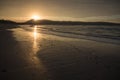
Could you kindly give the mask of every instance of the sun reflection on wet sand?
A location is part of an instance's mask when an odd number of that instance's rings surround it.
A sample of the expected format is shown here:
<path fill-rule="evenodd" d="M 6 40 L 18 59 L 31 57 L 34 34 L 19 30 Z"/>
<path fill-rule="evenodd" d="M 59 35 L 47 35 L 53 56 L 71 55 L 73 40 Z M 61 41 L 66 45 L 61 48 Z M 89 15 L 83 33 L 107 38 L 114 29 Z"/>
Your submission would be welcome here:
<path fill-rule="evenodd" d="M 37 41 L 39 36 L 38 35 L 37 30 L 37 26 L 34 26 L 33 37 L 34 41 L 33 39 L 33 48 L 34 54 L 36 54 L 39 48 L 38 47 Z"/>
<path fill-rule="evenodd" d="M 40 34 L 37 32 L 38 26 L 36 24 L 33 28 L 32 36 L 33 38 L 33 50 L 32 48 L 33 51 L 32 56 L 32 60 L 35 64 L 39 64 L 40 63 L 38 57 L 37 59 L 36 55 L 39 49 L 39 43 L 40 39 L 38 38 L 40 38 Z"/>
<path fill-rule="evenodd" d="M 16 44 L 18 44 L 19 48 L 16 50 L 19 50 L 16 55 L 20 55 L 21 56 L 17 56 L 20 58 L 15 58 L 17 62 L 17 59 L 19 63 L 19 60 L 21 64 L 20 65 L 18 69 L 17 66 L 15 70 L 22 70 L 24 74 L 28 75 L 32 75 L 31 74 L 33 75 L 33 73 L 37 75 L 34 76 L 35 80 L 36 78 L 40 78 L 40 80 L 48 80 L 46 79 L 47 77 L 47 72 L 46 68 L 43 64 L 41 60 L 37 55 L 38 51 L 40 52 L 40 50 L 42 46 L 39 45 L 42 45 L 42 40 L 43 38 L 42 33 L 41 33 L 39 28 L 37 27 L 40 27 L 36 25 L 32 27 L 27 26 L 27 27 L 22 26 L 24 27 L 22 27 L 13 29 L 10 30 L 13 32 L 13 36 L 17 42 Z M 26 73 L 26 71 L 28 71 L 27 74 Z"/>
<path fill-rule="evenodd" d="M 37 38 L 37 26 L 34 26 L 34 33 L 33 31 L 34 36 L 34 40 L 38 39 Z"/>

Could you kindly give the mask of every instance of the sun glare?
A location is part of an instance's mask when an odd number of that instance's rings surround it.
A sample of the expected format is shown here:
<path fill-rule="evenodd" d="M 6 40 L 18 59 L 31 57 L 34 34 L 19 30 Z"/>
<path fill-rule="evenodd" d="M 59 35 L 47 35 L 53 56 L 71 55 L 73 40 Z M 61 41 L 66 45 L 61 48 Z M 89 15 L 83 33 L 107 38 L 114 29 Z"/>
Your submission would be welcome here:
<path fill-rule="evenodd" d="M 40 16 L 36 15 L 34 15 L 33 14 L 32 19 L 37 20 L 41 19 Z"/>

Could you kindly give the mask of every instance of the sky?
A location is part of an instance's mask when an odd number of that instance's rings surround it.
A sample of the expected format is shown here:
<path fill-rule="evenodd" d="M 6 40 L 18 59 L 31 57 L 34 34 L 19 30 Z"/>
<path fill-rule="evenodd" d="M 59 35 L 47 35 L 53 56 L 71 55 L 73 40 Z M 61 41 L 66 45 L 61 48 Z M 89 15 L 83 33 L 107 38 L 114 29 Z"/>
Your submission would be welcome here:
<path fill-rule="evenodd" d="M 44 19 L 59 20 L 72 20 L 89 21 L 105 21 L 120 22 L 120 0 L 0 0 L 0 19 L 9 19 L 21 21 L 19 20 L 25 20 L 30 19 L 32 15 L 37 15 L 42 16 L 40 17 Z"/>

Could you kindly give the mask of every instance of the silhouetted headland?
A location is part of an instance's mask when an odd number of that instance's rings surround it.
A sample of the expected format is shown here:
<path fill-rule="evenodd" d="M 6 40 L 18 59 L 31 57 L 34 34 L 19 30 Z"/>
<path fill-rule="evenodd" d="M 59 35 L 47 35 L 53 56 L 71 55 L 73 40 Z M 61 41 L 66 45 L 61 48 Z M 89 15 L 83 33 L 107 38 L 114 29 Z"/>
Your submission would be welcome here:
<path fill-rule="evenodd" d="M 1 21 L 0 19 L 0 24 L 18 24 L 15 22 L 10 20 L 6 20 L 2 19 Z"/>
<path fill-rule="evenodd" d="M 2 20 L 4 19 L 0 20 L 0 29 L 2 30 L 14 28 L 18 27 L 18 23 L 10 20 Z"/>

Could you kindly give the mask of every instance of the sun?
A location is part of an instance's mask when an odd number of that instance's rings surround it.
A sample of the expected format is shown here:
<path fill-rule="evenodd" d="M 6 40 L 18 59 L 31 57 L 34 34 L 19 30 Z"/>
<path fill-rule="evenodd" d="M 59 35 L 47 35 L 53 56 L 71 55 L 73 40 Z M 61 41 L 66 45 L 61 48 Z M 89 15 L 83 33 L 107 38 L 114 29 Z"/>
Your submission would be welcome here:
<path fill-rule="evenodd" d="M 33 14 L 32 19 L 37 20 L 41 19 L 40 16 L 36 15 L 34 15 Z"/>

